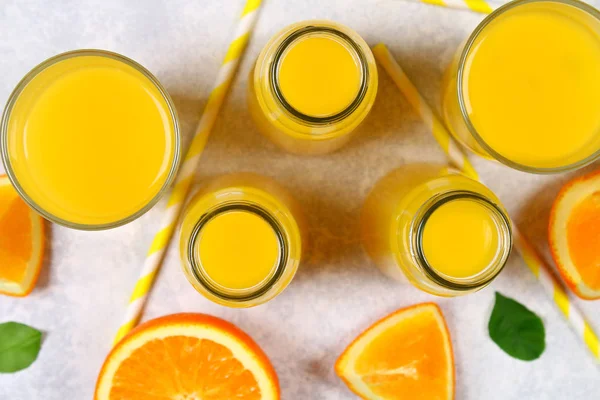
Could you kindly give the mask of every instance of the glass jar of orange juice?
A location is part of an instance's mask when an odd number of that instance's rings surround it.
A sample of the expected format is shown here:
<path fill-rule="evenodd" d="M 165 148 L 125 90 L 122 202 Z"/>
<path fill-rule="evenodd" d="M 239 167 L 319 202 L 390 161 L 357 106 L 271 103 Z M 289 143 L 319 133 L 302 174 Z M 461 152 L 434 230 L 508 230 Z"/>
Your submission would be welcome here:
<path fill-rule="evenodd" d="M 368 114 L 375 100 L 378 82 L 376 65 L 369 47 L 357 33 L 342 25 L 328 21 L 304 21 L 287 27 L 272 38 L 262 50 L 250 75 L 248 101 L 251 113 L 261 132 L 282 148 L 293 153 L 308 154 L 322 154 L 336 150 L 348 141 L 352 133 Z"/>
<path fill-rule="evenodd" d="M 11 94 L 3 114 L 0 133 L 0 145 L 5 169 L 16 190 L 31 207 L 51 221 L 73 228 L 91 230 L 112 228 L 132 221 L 153 206 L 168 187 L 176 173 L 180 156 L 180 132 L 175 108 L 168 93 L 150 72 L 134 61 L 118 54 L 99 50 L 79 50 L 58 55 L 43 62 L 27 74 Z"/>
<path fill-rule="evenodd" d="M 209 299 L 219 304 L 232 307 L 251 307 L 268 301 L 282 292 L 294 277 L 306 246 L 304 219 L 299 206 L 288 192 L 271 179 L 250 173 L 238 173 L 217 178 L 202 189 L 192 198 L 183 217 L 180 238 L 180 249 L 185 275 L 194 288 Z"/>
<path fill-rule="evenodd" d="M 456 54 L 445 75 L 442 96 L 444 118 L 454 137 L 477 154 L 497 160 L 513 168 L 534 173 L 554 173 L 578 168 L 600 157 L 600 27 L 600 13 L 590 5 L 574 0 L 515 0 L 499 8 L 483 20 Z"/>
<path fill-rule="evenodd" d="M 391 172 L 377 183 L 365 202 L 361 217 L 361 233 L 363 245 L 369 255 L 383 272 L 397 280 L 408 281 L 421 290 L 440 296 L 458 296 L 476 291 L 488 285 L 504 267 L 512 246 L 512 235 L 511 224 L 506 212 L 499 200 L 487 187 L 458 173 L 451 173 L 447 167 L 429 164 L 414 164 L 405 166 Z"/>

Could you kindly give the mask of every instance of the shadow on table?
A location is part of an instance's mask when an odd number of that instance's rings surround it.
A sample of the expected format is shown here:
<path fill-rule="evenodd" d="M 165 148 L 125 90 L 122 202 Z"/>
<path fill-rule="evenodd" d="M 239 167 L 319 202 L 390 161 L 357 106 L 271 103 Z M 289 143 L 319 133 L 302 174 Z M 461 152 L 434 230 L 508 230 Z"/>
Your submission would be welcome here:
<path fill-rule="evenodd" d="M 365 264 L 358 233 L 359 214 L 363 199 L 356 198 L 357 187 L 351 182 L 363 180 L 362 176 L 349 175 L 345 166 L 350 155 L 344 154 L 345 148 L 335 153 L 321 156 L 305 156 L 290 154 L 278 148 L 260 133 L 251 118 L 244 99 L 238 96 L 225 103 L 217 120 L 201 159 L 195 178 L 195 189 L 214 178 L 223 174 L 239 172 L 252 172 L 272 177 L 289 190 L 301 205 L 308 223 L 309 247 L 301 268 L 315 266 L 321 267 L 336 264 L 340 265 L 344 261 Z M 204 105 L 201 100 L 174 94 L 173 98 L 178 109 L 187 148 L 199 119 L 200 111 Z M 344 174 L 351 187 L 347 191 L 347 186 L 339 183 L 339 174 Z M 306 168 L 306 163 L 312 163 L 311 168 Z M 314 172 L 322 168 L 322 173 Z"/>
<path fill-rule="evenodd" d="M 46 237 L 45 243 L 44 256 L 39 276 L 34 291 L 36 290 L 45 289 L 49 287 L 51 283 L 51 269 L 52 249 L 52 245 L 53 225 L 49 222 L 44 220 L 44 229 Z"/>
<path fill-rule="evenodd" d="M 194 134 L 202 113 L 206 105 L 206 99 L 195 97 L 180 93 L 176 93 L 171 96 L 176 108 L 179 120 L 182 139 L 182 147 L 184 154 L 187 149 L 190 142 Z"/>
<path fill-rule="evenodd" d="M 419 117 L 388 75 L 385 71 L 380 68 L 378 70 L 379 76 L 378 93 L 374 104 L 369 114 L 353 134 L 354 135 L 350 142 L 339 151 L 343 153 L 359 152 L 367 146 L 375 142 L 389 139 L 388 137 L 392 135 L 396 135 L 400 133 L 402 141 L 409 141 L 416 132 L 411 129 L 405 129 L 407 125 L 420 121 Z"/>
<path fill-rule="evenodd" d="M 371 141 L 377 140 L 390 134 L 394 134 L 399 130 L 417 121 L 421 122 L 420 118 L 385 70 L 379 67 L 378 72 L 379 82 L 377 98 L 369 116 L 359 128 L 355 139 L 350 143 L 350 147 L 357 146 L 363 146 Z M 440 95 L 443 72 L 446 66 L 446 61 L 440 65 L 438 60 L 416 53 L 412 53 L 407 55 L 395 56 L 400 64 L 419 91 L 426 99 L 432 108 L 440 115 Z M 403 140 L 409 140 L 415 133 L 413 129 L 403 131 Z"/>
<path fill-rule="evenodd" d="M 332 198 L 321 197 L 317 195 L 310 199 L 309 232 L 309 245 L 307 261 L 307 265 L 318 267 L 330 265 L 351 265 L 351 262 L 355 264 L 365 264 L 369 263 L 361 247 L 359 209 L 346 210 Z"/>

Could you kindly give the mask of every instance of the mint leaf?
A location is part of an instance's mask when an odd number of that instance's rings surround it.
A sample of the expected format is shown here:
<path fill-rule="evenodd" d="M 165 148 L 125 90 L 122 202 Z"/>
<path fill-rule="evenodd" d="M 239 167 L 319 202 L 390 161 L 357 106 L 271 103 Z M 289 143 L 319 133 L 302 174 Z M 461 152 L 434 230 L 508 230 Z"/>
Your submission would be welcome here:
<path fill-rule="evenodd" d="M 537 359 L 543 352 L 545 348 L 545 330 L 542 320 L 534 313 L 518 302 L 501 294 L 496 291 L 496 296 L 494 308 L 490 317 L 488 328 L 491 339 L 504 351 L 511 356 L 520 360 L 529 361 Z"/>
<path fill-rule="evenodd" d="M 15 322 L 7 322 L 0 324 L 0 373 L 6 373 L 15 372 L 29 367 L 36 359 L 41 346 L 41 332 L 35 329 L 23 324 Z"/>

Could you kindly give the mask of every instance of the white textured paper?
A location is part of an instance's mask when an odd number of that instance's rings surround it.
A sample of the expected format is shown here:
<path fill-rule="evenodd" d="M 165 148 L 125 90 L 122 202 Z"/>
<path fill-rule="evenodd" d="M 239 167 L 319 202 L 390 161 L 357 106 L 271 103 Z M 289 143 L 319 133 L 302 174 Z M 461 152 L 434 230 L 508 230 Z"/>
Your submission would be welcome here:
<path fill-rule="evenodd" d="M 384 40 L 424 96 L 437 107 L 442 73 L 457 46 L 484 16 L 480 14 L 394 0 L 311 0 L 295 1 L 267 0 L 237 79 L 209 141 L 198 172 L 198 182 L 226 172 L 251 171 L 271 176 L 288 186 L 303 205 L 310 220 L 313 250 L 288 289 L 271 303 L 249 310 L 233 310 L 212 304 L 194 291 L 182 274 L 176 248 L 172 246 L 149 302 L 144 319 L 182 311 L 206 312 L 232 321 L 251 335 L 269 355 L 279 375 L 284 400 L 355 399 L 333 372 L 333 362 L 351 340 L 371 323 L 398 308 L 425 301 L 438 301 L 447 319 L 455 349 L 458 400 L 562 399 L 589 400 L 600 398 L 600 370 L 516 253 L 495 284 L 479 293 L 462 298 L 439 299 L 385 278 L 364 255 L 357 240 L 358 212 L 373 183 L 396 166 L 417 161 L 445 162 L 432 136 L 382 70 L 377 102 L 354 141 L 335 154 L 308 158 L 282 153 L 258 133 L 249 116 L 245 100 L 248 70 L 263 45 L 276 31 L 293 22 L 314 18 L 330 18 L 354 28 L 372 45 Z M 155 73 L 174 98 L 187 139 L 198 121 L 244 0 L 103 0 L 89 1 L 0 0 L 0 103 L 4 104 L 14 86 L 28 70 L 49 56 L 79 48 L 103 48 L 130 56 Z M 16 299 L 0 296 L 0 322 L 13 320 L 33 325 L 45 333 L 40 358 L 27 370 L 0 376 L 0 400 L 90 400 L 97 374 L 115 334 L 161 213 L 159 205 L 142 218 L 126 226 L 106 232 L 80 232 L 53 226 L 47 261 L 36 289 L 28 298 Z M 500 196 L 526 235 L 547 255 L 546 227 L 550 204 L 562 184 L 572 176 L 533 176 L 478 160 L 484 178 Z M 517 299 L 543 317 L 547 332 L 547 349 L 539 360 L 528 363 L 509 358 L 487 336 L 487 323 L 496 290 Z M 600 302 L 579 302 L 600 333 Z"/>

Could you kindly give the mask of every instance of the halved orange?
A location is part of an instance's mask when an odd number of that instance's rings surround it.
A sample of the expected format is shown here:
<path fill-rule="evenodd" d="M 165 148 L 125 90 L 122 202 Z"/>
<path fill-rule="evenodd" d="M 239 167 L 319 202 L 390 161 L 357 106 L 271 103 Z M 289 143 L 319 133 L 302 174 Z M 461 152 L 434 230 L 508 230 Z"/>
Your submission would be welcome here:
<path fill-rule="evenodd" d="M 21 199 L 6 175 L 0 175 L 0 293 L 12 296 L 27 296 L 35 286 L 42 264 L 45 246 L 44 220 Z"/>
<path fill-rule="evenodd" d="M 264 400 L 279 399 L 279 387 L 277 375 L 266 355 L 250 337 L 232 324 L 218 318 L 203 314 L 181 313 L 154 319 L 139 326 L 122 339 L 109 354 L 100 372 L 95 393 L 95 400 Z"/>
<path fill-rule="evenodd" d="M 553 258 L 563 279 L 576 295 L 585 299 L 600 299 L 600 170 L 568 182 L 560 191 L 552 207 L 549 223 L 549 244 Z"/>
<path fill-rule="evenodd" d="M 415 399 L 449 400 L 454 398 L 454 366 L 451 342 L 444 318 L 438 306 L 433 303 L 423 303 L 399 310 L 379 321 L 358 336 L 339 358 L 335 366 L 336 372 L 352 391 L 364 399 L 375 399 L 379 400 L 398 399 L 408 400 Z"/>

